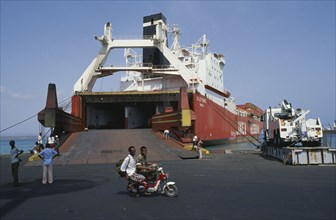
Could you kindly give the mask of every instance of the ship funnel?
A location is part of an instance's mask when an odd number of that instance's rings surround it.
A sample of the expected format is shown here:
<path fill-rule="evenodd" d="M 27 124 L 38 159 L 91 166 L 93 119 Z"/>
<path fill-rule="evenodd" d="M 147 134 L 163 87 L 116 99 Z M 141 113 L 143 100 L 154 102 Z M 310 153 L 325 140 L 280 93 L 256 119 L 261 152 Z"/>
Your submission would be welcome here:
<path fill-rule="evenodd" d="M 168 43 L 166 35 L 167 35 L 166 20 L 165 16 L 161 13 L 157 13 L 159 14 L 148 15 L 150 16 L 145 16 L 143 19 L 143 35 L 144 39 L 149 39 L 153 37 L 157 38 L 157 40 L 161 40 L 168 48 Z M 143 48 L 143 58 L 142 62 L 145 63 L 151 64 L 158 67 L 167 66 L 171 64 L 158 48 Z"/>

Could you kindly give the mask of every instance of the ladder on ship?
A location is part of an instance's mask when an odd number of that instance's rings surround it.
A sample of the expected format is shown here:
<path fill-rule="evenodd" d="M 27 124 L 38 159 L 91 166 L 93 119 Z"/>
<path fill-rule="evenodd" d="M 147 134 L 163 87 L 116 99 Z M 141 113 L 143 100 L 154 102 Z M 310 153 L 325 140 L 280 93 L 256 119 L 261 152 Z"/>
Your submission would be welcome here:
<path fill-rule="evenodd" d="M 256 138 L 250 133 L 242 126 L 240 125 L 232 119 L 228 117 L 227 118 L 222 115 L 213 105 L 211 102 L 208 102 L 209 106 L 223 118 L 228 124 L 242 135 L 245 139 L 259 149 L 262 144 L 263 144 L 260 140 Z M 255 144 L 250 138 L 255 139 L 253 140 L 260 144 L 260 145 Z M 245 133 L 247 134 L 244 134 Z"/>

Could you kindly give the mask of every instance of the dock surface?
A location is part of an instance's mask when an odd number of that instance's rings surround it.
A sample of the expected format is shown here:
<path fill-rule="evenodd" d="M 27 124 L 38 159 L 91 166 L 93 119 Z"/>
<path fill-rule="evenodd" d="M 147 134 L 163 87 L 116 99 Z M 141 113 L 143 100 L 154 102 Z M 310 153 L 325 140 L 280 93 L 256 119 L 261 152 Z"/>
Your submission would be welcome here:
<path fill-rule="evenodd" d="M 28 155 L 22 155 L 23 163 L 20 167 L 19 174 L 21 186 L 15 189 L 11 185 L 11 177 L 9 157 L 1 156 L 0 201 L 0 220 L 15 219 L 118 219 L 266 219 L 300 219 L 304 220 L 329 219 L 336 219 L 336 166 L 284 166 L 282 162 L 268 157 L 263 157 L 260 151 L 237 151 L 233 150 L 231 154 L 211 154 L 208 159 L 200 160 L 192 159 L 184 160 L 177 154 L 182 154 L 183 149 L 169 144 L 159 136 L 152 134 L 147 137 L 153 143 L 148 146 L 148 159 L 160 162 L 165 170 L 170 174 L 170 180 L 176 182 L 180 193 L 176 199 L 158 195 L 153 196 L 131 197 L 126 191 L 126 181 L 120 178 L 115 174 L 113 160 L 126 155 L 128 145 L 134 143 L 138 151 L 140 146 L 138 137 L 142 135 L 136 131 L 126 140 L 115 136 L 111 137 L 119 148 L 109 148 L 114 144 L 109 142 L 109 137 L 99 133 L 91 142 L 85 137 L 73 139 L 71 144 L 64 148 L 60 158 L 55 159 L 54 172 L 54 183 L 50 185 L 42 185 L 42 166 L 40 161 L 28 162 Z M 84 148 L 89 145 L 97 147 L 95 153 L 89 149 Z M 107 154 L 101 152 L 112 151 Z"/>

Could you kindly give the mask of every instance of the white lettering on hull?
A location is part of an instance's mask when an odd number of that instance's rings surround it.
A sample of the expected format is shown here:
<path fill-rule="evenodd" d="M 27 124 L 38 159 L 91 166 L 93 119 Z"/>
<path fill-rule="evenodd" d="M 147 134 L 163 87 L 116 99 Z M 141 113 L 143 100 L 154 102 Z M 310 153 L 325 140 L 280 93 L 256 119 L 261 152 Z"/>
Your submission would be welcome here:
<path fill-rule="evenodd" d="M 207 103 L 206 99 L 198 96 L 197 95 L 196 99 L 199 103 L 200 107 L 204 107 L 204 103 L 205 105 Z"/>

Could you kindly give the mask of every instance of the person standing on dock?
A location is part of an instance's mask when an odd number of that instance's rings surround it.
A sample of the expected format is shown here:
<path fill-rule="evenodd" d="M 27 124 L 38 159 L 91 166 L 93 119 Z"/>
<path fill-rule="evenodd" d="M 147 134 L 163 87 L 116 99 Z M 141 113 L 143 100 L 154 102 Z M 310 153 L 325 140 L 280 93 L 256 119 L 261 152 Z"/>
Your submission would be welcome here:
<path fill-rule="evenodd" d="M 39 144 L 43 144 L 43 142 L 42 133 L 40 132 L 37 138 L 38 145 Z"/>
<path fill-rule="evenodd" d="M 9 142 L 10 148 L 11 146 L 10 155 L 11 166 L 13 181 L 13 187 L 17 187 L 19 186 L 18 173 L 19 165 L 21 161 L 22 160 L 17 157 L 25 151 L 19 149 L 15 146 L 15 142 L 16 141 L 12 140 Z"/>
<path fill-rule="evenodd" d="M 203 158 L 203 154 L 202 149 L 203 143 L 201 139 L 199 139 L 197 143 L 197 147 L 196 150 L 198 158 L 201 159 Z"/>
<path fill-rule="evenodd" d="M 53 169 L 52 162 L 54 158 L 58 155 L 56 151 L 53 149 L 51 149 L 49 144 L 46 144 L 46 148 L 40 152 L 38 156 L 44 161 L 43 164 L 43 176 L 42 183 L 45 184 L 47 183 L 47 176 L 48 178 L 48 183 L 51 184 L 53 183 Z"/>
<path fill-rule="evenodd" d="M 57 152 L 59 156 L 60 154 L 59 153 L 60 141 L 58 135 L 55 135 L 55 142 L 54 140 L 55 145 L 55 149 Z"/>
<path fill-rule="evenodd" d="M 55 146 L 55 140 L 54 136 L 50 135 L 50 137 L 48 139 L 48 143 L 51 148 L 54 148 Z"/>
<path fill-rule="evenodd" d="M 195 132 L 193 139 L 193 144 L 192 151 L 193 149 L 197 150 L 198 137 L 197 136 Z"/>
<path fill-rule="evenodd" d="M 39 148 L 39 152 L 43 150 L 43 139 L 41 131 L 38 136 L 37 141 Z"/>

